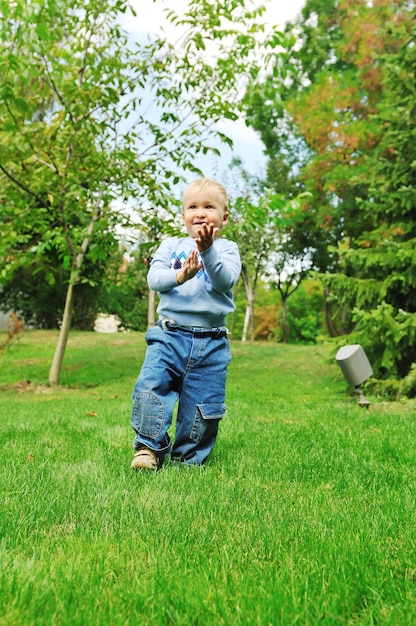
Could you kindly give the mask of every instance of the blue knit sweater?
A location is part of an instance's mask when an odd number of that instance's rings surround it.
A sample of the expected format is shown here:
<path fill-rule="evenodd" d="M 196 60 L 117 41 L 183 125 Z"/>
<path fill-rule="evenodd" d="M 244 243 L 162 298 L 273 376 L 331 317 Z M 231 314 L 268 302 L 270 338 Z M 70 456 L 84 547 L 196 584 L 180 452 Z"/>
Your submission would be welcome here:
<path fill-rule="evenodd" d="M 232 293 L 232 289 L 237 282 L 241 271 L 241 263 L 237 244 L 226 239 L 216 239 L 211 247 L 199 255 L 204 267 L 195 276 L 181 285 L 177 285 L 176 274 L 183 265 L 191 250 L 196 249 L 196 242 L 190 237 L 183 238 L 173 237 L 162 242 L 152 261 L 148 276 L 149 288 L 160 293 L 160 302 L 157 310 L 161 318 L 173 319 L 177 323 L 182 325 L 202 327 L 217 327 L 226 325 L 226 315 L 235 310 Z"/>

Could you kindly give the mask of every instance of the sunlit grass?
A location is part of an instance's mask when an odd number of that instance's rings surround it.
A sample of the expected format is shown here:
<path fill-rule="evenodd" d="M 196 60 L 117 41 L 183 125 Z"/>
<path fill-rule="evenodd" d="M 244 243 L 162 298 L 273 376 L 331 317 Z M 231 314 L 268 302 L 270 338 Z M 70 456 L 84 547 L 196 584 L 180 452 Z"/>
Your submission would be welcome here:
<path fill-rule="evenodd" d="M 416 497 L 415 404 L 385 404 L 372 397 L 370 409 L 361 409 L 347 389 L 327 347 L 234 344 L 227 399 L 228 409 L 214 453 L 204 470 L 166 465 L 157 473 L 132 472 L 129 468 L 132 451 L 132 433 L 129 425 L 131 392 L 144 354 L 143 335 L 100 335 L 76 333 L 70 339 L 64 366 L 63 387 L 56 389 L 47 387 L 48 361 L 53 353 L 56 334 L 38 331 L 25 334 L 19 343 L 0 356 L 0 401 L 2 452 L 0 460 L 0 622 L 1 626 L 108 624 L 177 625 L 374 624 L 409 625 L 416 622 Z"/>

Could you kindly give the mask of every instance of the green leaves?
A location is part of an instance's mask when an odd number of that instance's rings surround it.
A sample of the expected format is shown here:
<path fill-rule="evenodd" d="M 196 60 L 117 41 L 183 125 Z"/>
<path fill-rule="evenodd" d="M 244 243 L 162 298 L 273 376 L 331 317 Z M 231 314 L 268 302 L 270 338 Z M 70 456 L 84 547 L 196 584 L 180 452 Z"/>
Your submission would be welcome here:
<path fill-rule="evenodd" d="M 278 59 L 269 75 L 250 87 L 247 97 L 251 122 L 261 134 L 270 158 L 267 182 L 277 190 L 307 188 L 313 195 L 305 203 L 303 231 L 314 235 L 309 240 L 315 266 L 323 272 L 328 299 L 327 314 L 336 303 L 335 315 L 328 315 L 332 335 L 347 332 L 357 326 L 360 330 L 359 340 L 367 346 L 376 337 L 380 347 L 372 352 L 372 364 L 382 377 L 406 377 L 414 361 L 416 343 L 411 323 L 404 321 L 403 314 L 412 316 L 416 310 L 415 284 L 416 214 L 415 162 L 416 158 L 415 124 L 416 116 L 416 50 L 414 32 L 414 3 L 367 3 L 359 1 L 307 0 L 301 14 L 294 25 L 288 25 L 287 55 Z M 301 242 L 302 222 L 291 225 L 289 220 L 287 227 L 297 233 Z"/>
<path fill-rule="evenodd" d="M 141 228 L 157 237 L 173 227 L 161 210 L 174 205 L 174 189 L 186 171 L 199 173 L 194 155 L 216 152 L 214 124 L 224 119 L 236 120 L 242 111 L 242 86 L 263 68 L 266 50 L 278 44 L 276 33 L 269 38 L 260 19 L 264 9 L 248 10 L 243 0 L 227 0 L 217 3 L 200 0 L 190 0 L 187 12 L 180 18 L 168 10 L 171 23 L 177 25 L 180 36 L 177 46 L 158 37 L 134 46 L 120 26 L 120 18 L 130 10 L 128 0 L 15 0 L 11 3 L 0 0 L 0 10 L 8 18 L 0 21 L 0 200 L 8 212 L 0 214 L 0 228 L 5 234 L 1 243 L 0 256 L 4 280 L 11 279 L 17 265 L 30 263 L 36 255 L 55 251 L 64 273 L 70 273 L 69 284 L 95 281 L 89 274 L 89 263 L 105 264 L 119 222 L 128 223 L 134 210 L 146 203 L 158 208 L 149 223 L 143 222 Z M 125 200 L 130 208 L 117 212 L 113 207 Z M 70 311 L 65 312 L 65 325 L 70 321 Z M 229 144 L 230 140 L 220 133 L 219 138 Z M 67 299 L 71 308 L 72 288 Z"/>
<path fill-rule="evenodd" d="M 40 22 L 36 24 L 36 26 L 35 31 L 40 40 L 45 42 L 49 40 L 50 36 L 50 33 L 46 24 L 42 22 Z"/>

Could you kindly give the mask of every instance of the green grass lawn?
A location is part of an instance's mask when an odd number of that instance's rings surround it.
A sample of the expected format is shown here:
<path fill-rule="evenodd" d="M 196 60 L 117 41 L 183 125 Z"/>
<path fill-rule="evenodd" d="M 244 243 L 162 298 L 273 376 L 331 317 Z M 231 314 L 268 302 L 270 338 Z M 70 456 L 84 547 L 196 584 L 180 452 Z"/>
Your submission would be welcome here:
<path fill-rule="evenodd" d="M 158 473 L 131 472 L 133 434 L 130 425 L 131 392 L 144 355 L 144 335 L 135 333 L 111 335 L 73 333 L 69 340 L 60 388 L 49 388 L 46 381 L 58 334 L 32 330 L 0 355 L 0 404 L 2 453 L 0 459 L 0 626 L 139 625 L 205 626 L 228 625 L 416 625 L 416 410 L 414 401 L 392 404 L 370 396 L 371 408 L 362 409 L 350 393 L 328 347 L 233 343 L 227 398 L 228 411 L 213 454 L 204 470 L 166 465 Z"/>

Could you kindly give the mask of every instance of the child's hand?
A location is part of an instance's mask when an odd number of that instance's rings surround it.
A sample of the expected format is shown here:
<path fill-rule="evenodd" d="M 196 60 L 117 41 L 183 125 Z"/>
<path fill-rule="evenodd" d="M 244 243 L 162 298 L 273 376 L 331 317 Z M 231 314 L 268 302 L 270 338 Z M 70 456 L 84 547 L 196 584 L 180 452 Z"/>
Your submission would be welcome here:
<path fill-rule="evenodd" d="M 212 245 L 214 241 L 216 235 L 220 229 L 212 224 L 202 224 L 200 229 L 197 232 L 197 236 L 195 239 L 197 246 L 199 252 L 203 252 L 209 249 Z"/>
<path fill-rule="evenodd" d="M 184 266 L 177 272 L 176 277 L 177 282 L 179 285 L 194 277 L 201 268 L 203 267 L 201 262 L 198 264 L 198 250 L 192 250 L 185 262 Z"/>

